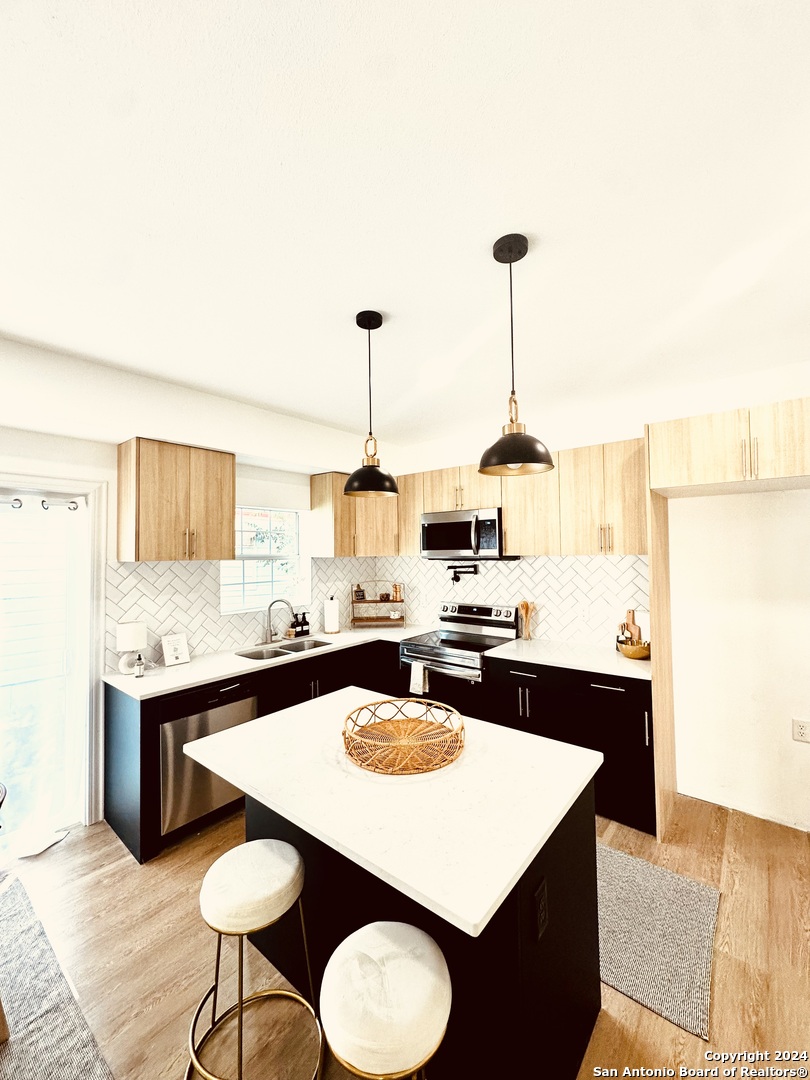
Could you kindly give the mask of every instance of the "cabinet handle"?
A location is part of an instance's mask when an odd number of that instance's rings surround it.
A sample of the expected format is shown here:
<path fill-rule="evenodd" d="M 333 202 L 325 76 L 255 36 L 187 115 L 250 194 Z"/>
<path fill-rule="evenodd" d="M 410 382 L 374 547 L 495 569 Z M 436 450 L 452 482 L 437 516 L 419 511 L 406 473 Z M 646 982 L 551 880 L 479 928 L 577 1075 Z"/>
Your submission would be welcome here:
<path fill-rule="evenodd" d="M 753 449 L 752 477 L 758 478 L 758 437 L 754 436 L 752 441 Z"/>
<path fill-rule="evenodd" d="M 464 507 L 463 487 L 459 487 L 459 504 L 458 508 L 461 509 Z"/>
<path fill-rule="evenodd" d="M 509 673 L 518 676 L 522 678 L 534 678 L 539 677 L 535 674 L 526 672 L 522 672 L 514 671 L 510 669 Z"/>
<path fill-rule="evenodd" d="M 523 688 L 519 686 L 518 690 L 519 696 L 519 716 L 523 718 Z"/>
<path fill-rule="evenodd" d="M 191 556 L 192 559 L 196 558 L 196 530 L 191 530 L 192 547 Z"/>
<path fill-rule="evenodd" d="M 529 700 L 530 702 L 529 688 L 526 686 L 525 691 L 526 716 L 528 719 L 530 716 L 530 707 Z"/>
<path fill-rule="evenodd" d="M 649 718 L 648 711 L 645 711 L 644 715 L 645 723 L 645 746 L 649 747 Z"/>
<path fill-rule="evenodd" d="M 238 688 L 240 684 L 238 681 L 237 683 L 231 684 L 227 686 L 220 689 L 219 692 L 221 694 L 226 692 L 230 690 Z"/>
<path fill-rule="evenodd" d="M 606 526 L 607 532 L 607 551 L 608 553 L 612 552 L 613 547 L 612 532 L 612 527 L 610 523 Z"/>
<path fill-rule="evenodd" d="M 744 437 L 741 441 L 741 456 L 742 478 L 747 480 L 747 462 L 746 445 L 747 441 Z"/>
<path fill-rule="evenodd" d="M 185 559 L 188 560 L 189 556 L 189 527 L 184 530 Z"/>
<path fill-rule="evenodd" d="M 598 527 L 598 543 L 599 553 L 602 554 L 603 552 L 603 528 L 600 524 Z"/>
<path fill-rule="evenodd" d="M 589 685 L 593 688 L 596 688 L 614 691 L 621 692 L 625 692 L 625 688 L 621 687 L 611 686 L 603 684 L 596 684 L 592 683 Z"/>

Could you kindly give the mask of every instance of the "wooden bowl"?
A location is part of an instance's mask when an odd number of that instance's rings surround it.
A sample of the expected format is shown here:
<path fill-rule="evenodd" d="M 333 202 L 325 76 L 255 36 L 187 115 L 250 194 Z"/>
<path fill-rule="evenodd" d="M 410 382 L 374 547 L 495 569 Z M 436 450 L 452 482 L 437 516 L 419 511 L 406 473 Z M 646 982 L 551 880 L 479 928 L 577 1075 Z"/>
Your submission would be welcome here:
<path fill-rule="evenodd" d="M 631 659 L 650 659 L 650 642 L 637 642 L 627 643 L 617 640 L 617 649 L 625 656 Z"/>

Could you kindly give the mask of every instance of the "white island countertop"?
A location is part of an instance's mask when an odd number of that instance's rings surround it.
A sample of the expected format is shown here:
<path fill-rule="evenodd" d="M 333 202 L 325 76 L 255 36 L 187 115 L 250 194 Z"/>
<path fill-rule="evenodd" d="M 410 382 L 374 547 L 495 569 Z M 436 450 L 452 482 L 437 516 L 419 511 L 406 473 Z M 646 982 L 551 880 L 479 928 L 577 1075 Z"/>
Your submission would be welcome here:
<path fill-rule="evenodd" d="M 596 772 L 603 759 L 599 753 L 465 717 L 466 743 L 459 759 L 437 771 L 413 776 L 386 776 L 363 770 L 346 758 L 342 738 L 343 721 L 353 709 L 382 697 L 373 691 L 351 686 L 185 745 L 185 753 L 260 802 L 468 934 L 478 936 Z"/>

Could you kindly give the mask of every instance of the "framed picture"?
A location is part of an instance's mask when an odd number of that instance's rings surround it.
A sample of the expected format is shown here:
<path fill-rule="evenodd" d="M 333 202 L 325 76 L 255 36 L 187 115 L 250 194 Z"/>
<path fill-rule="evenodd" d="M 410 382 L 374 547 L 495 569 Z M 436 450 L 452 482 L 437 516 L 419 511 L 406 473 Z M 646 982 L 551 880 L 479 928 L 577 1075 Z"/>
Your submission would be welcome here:
<path fill-rule="evenodd" d="M 171 666 L 190 662 L 186 634 L 175 634 L 161 637 L 165 666 Z"/>
<path fill-rule="evenodd" d="M 366 599 L 365 590 L 359 587 L 354 588 L 354 601 L 362 601 Z"/>

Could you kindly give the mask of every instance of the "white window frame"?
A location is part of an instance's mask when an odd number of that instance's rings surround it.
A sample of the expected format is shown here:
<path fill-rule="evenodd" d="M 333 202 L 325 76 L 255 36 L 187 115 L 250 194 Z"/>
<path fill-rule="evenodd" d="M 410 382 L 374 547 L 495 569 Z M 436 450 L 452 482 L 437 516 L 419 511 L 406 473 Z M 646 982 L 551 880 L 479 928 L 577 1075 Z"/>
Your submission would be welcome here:
<path fill-rule="evenodd" d="M 298 552 L 294 555 L 274 555 L 265 553 L 253 554 L 238 554 L 235 560 L 220 560 L 220 615 L 227 616 L 265 610 L 272 600 L 283 596 L 295 607 L 308 609 L 311 601 L 311 558 L 302 552 L 301 536 L 302 520 L 302 511 L 293 508 L 261 506 L 240 504 L 236 506 L 237 513 L 242 510 L 256 510 L 264 512 L 291 513 L 296 515 L 298 530 Z M 274 592 L 271 586 L 260 598 L 246 598 L 245 591 L 249 584 L 244 577 L 244 564 L 255 562 L 286 562 L 292 558 L 298 560 L 298 574 L 297 581 L 291 593 Z M 236 607 L 226 603 L 226 589 L 230 590 L 233 586 L 224 583 L 224 566 L 234 566 L 235 562 L 242 565 L 243 574 L 241 603 Z"/>

